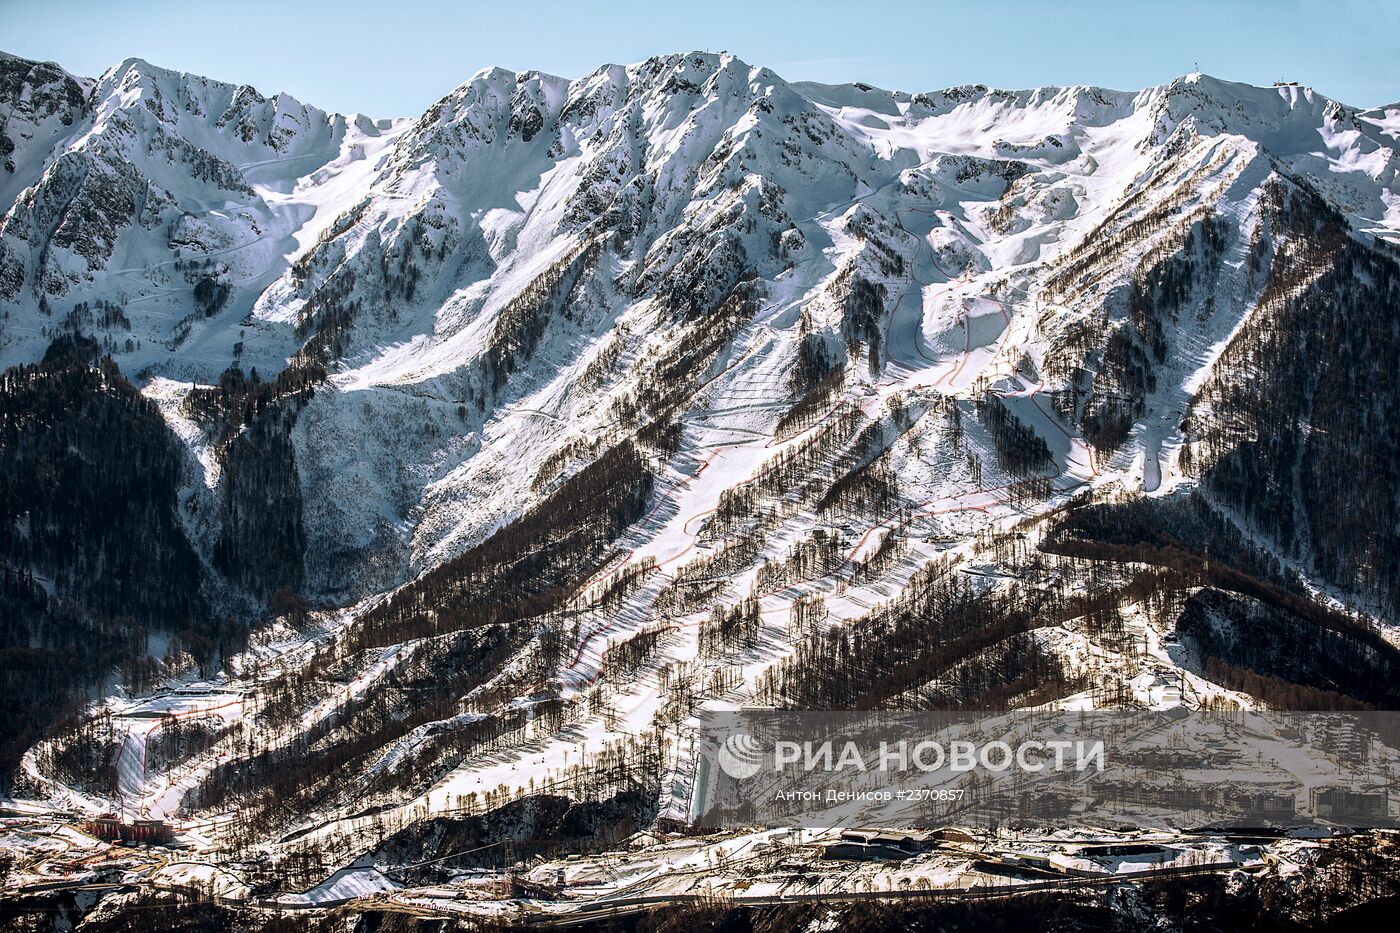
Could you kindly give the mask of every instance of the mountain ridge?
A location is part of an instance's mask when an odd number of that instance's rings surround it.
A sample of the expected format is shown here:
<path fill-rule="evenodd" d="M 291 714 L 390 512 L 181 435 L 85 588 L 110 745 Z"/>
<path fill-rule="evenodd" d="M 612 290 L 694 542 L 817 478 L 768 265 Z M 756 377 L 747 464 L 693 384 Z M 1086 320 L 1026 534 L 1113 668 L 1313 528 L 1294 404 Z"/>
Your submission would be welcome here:
<path fill-rule="evenodd" d="M 822 262 L 806 243 L 815 234 L 826 235 L 808 219 L 801 228 L 792 219 L 839 203 L 858 204 L 872 197 L 859 191 L 896 184 L 909 191 L 921 185 L 925 195 L 956 187 L 989 169 L 989 163 L 955 161 L 960 158 L 998 159 L 1015 168 L 1019 180 L 1056 171 L 1056 166 L 1084 162 L 1079 142 L 1062 133 L 1041 134 L 1044 124 L 1021 128 L 1021 142 L 1007 141 L 1008 112 L 1044 106 L 1082 135 L 1097 125 L 1114 125 L 1139 113 L 1148 125 L 1130 127 L 1134 149 L 1168 146 L 1174 133 L 1200 136 L 1199 120 L 1210 120 L 1209 132 L 1218 137 L 1228 129 L 1220 124 L 1221 99 L 1233 99 L 1236 112 L 1242 100 L 1277 102 L 1259 134 L 1270 138 L 1258 144 L 1268 149 L 1273 140 L 1295 138 L 1277 128 L 1282 123 L 1316 121 L 1323 129 L 1322 143 L 1328 143 L 1326 125 L 1350 120 L 1354 128 L 1361 116 L 1302 87 L 1252 88 L 1197 75 L 1138 92 L 1112 92 L 1086 86 L 1006 92 L 975 85 L 916 96 L 851 85 L 865 100 L 874 97 L 891 103 L 879 111 L 894 120 L 903 105 L 903 124 L 916 126 L 957 111 L 968 113 L 953 128 L 967 140 L 964 154 L 945 154 L 934 146 L 948 135 L 936 132 L 930 141 L 906 138 L 899 147 L 880 136 L 870 117 L 843 118 L 849 106 L 809 99 L 768 70 L 753 67 L 725 53 L 678 53 L 630 66 L 605 65 L 583 78 L 571 81 L 530 72 L 515 73 L 495 67 L 480 70 L 415 121 L 379 122 L 363 126 L 305 107 L 281 94 L 267 99 L 251 88 L 180 74 L 132 58 L 90 82 L 89 96 L 103 98 L 88 136 L 116 135 L 116 150 L 104 145 L 95 156 L 118 181 L 90 195 L 93 210 L 63 213 L 87 215 L 77 223 L 60 223 L 39 256 L 60 255 L 64 246 L 75 248 L 91 274 L 102 274 L 101 259 L 111 266 L 111 253 L 125 233 L 120 213 L 129 203 L 137 226 L 161 223 L 153 212 L 182 211 L 167 226 L 168 253 L 178 258 L 131 270 L 150 280 L 125 301 L 157 306 L 173 292 L 177 304 L 194 305 L 195 312 L 182 315 L 170 330 L 171 311 L 154 315 L 154 329 L 143 338 L 140 327 L 125 326 L 141 344 L 159 342 L 146 352 L 124 352 L 134 338 L 119 342 L 109 332 L 107 348 L 130 368 L 151 374 L 196 363 L 207 382 L 228 365 L 256 366 L 264 375 L 276 375 L 300 344 L 306 353 L 307 341 L 361 340 L 330 355 L 333 382 L 344 387 L 375 385 L 383 380 L 416 382 L 456 373 L 448 381 L 461 382 L 462 362 L 481 352 L 490 318 L 511 301 L 519 284 L 534 278 L 572 235 L 586 237 L 589 224 L 607 223 L 614 237 L 630 232 L 645 214 L 655 231 L 640 238 L 628 262 L 633 294 L 674 273 L 675 228 L 696 229 L 696 220 L 674 210 L 694 211 L 713 199 L 717 185 L 747 184 L 746 193 L 727 208 L 742 217 L 755 208 L 789 259 L 759 259 L 770 277 L 786 263 Z M 269 160 L 253 159 L 238 165 L 211 150 L 232 151 L 228 142 L 179 150 L 181 159 L 194 159 L 193 175 L 162 186 L 166 196 L 152 205 L 155 181 L 146 180 L 144 193 L 133 188 L 141 179 L 128 173 L 123 155 L 131 149 L 120 137 L 150 133 L 182 142 L 187 134 L 180 129 L 185 118 L 234 132 L 241 158 L 276 151 L 274 162 L 304 159 L 330 175 L 331 185 L 347 179 L 343 196 L 314 207 L 318 230 L 308 230 L 305 223 L 289 228 L 280 243 L 296 245 L 291 252 L 268 251 L 265 227 L 283 227 L 277 217 L 305 211 L 293 193 L 283 208 L 275 198 L 289 185 L 308 183 L 304 174 L 298 182 L 271 180 L 265 186 L 246 180 L 245 172 L 255 178 Z M 713 178 L 682 182 L 689 186 L 666 191 L 665 159 L 682 168 L 696 164 L 696 158 L 673 148 L 659 163 L 655 144 L 644 143 L 641 150 L 628 148 L 648 105 L 635 94 L 653 102 L 681 97 L 708 101 L 700 115 L 718 106 L 716 95 L 747 102 L 731 112 L 716 112 L 716 128 L 704 131 L 695 112 L 674 125 L 702 135 L 692 142 L 697 153 L 707 153 Z M 542 148 L 533 137 L 542 130 L 554 136 L 539 167 L 563 195 L 525 208 L 492 207 L 465 228 L 456 212 L 473 209 L 474 190 L 525 191 L 531 174 L 512 180 L 482 173 L 484 165 L 473 164 L 472 175 L 480 179 L 461 189 L 459 164 L 468 165 L 477 146 L 491 152 L 497 138 L 507 151 L 519 147 Z M 796 180 L 777 189 L 762 180 L 770 167 L 790 157 L 764 140 L 776 136 L 770 116 L 775 94 L 788 96 L 784 120 L 801 119 L 803 128 L 791 128 L 782 145 L 810 144 L 820 136 L 820 157 L 805 164 L 833 174 L 829 182 L 807 175 L 802 158 L 792 162 Z M 401 227 L 416 223 L 416 237 L 441 254 L 442 283 L 427 302 L 415 293 L 419 286 L 387 271 L 389 262 L 409 263 Z M 326 309 L 345 281 L 360 275 L 360 285 L 347 287 L 365 293 L 364 275 L 380 276 L 378 322 L 345 324 L 343 308 Z M 84 274 L 44 258 L 32 284 L 41 305 L 78 282 Z M 969 245 L 965 228 L 955 224 L 930 236 L 940 236 L 944 267 L 974 264 L 980 249 Z M 0 235 L 9 235 L 10 247 L 0 259 L 0 267 L 11 275 L 22 262 L 15 231 L 26 219 L 14 204 L 7 213 Z M 1340 129 L 1333 136 L 1354 134 L 1352 163 L 1384 161 L 1385 149 L 1365 150 L 1373 140 L 1359 129 Z M 253 198 L 251 205 L 230 219 L 228 210 L 211 209 L 207 197 Z M 657 131 L 674 146 L 677 137 L 666 121 L 678 121 L 684 112 L 667 109 L 652 118 Z M 1027 237 L 1009 269 L 1042 252 L 1045 234 Z M 363 261 L 343 253 L 345 244 L 357 252 L 365 247 L 353 242 L 371 231 L 369 262 L 384 268 L 364 270 Z M 590 166 L 577 185 L 557 170 L 559 164 L 582 159 Z M 733 236 L 713 229 L 706 233 L 706 249 L 732 250 Z M 1064 193 L 1052 190 L 1044 196 L 1056 206 L 1034 206 L 1046 217 L 1067 209 Z M 179 275 L 173 278 L 160 267 L 200 266 L 182 273 L 193 298 L 180 298 Z M 41 236 L 47 214 L 30 212 L 30 231 L 18 233 L 20 239 Z M 1371 166 L 1377 184 L 1394 187 L 1394 165 Z M 430 331 L 425 333 L 422 310 L 398 312 L 396 304 L 438 309 Z M 10 321 L 4 342 L 13 348 L 7 358 L 16 359 L 15 335 L 26 332 L 21 321 Z M 489 278 L 465 290 L 451 284 L 451 277 L 471 279 L 494 267 Z M 699 275 L 714 275 L 703 254 L 693 254 L 686 260 Z M 193 213 L 181 206 L 178 183 L 194 183 L 187 205 L 207 208 Z M 306 135 L 341 137 L 338 156 Z M 1389 230 L 1395 212 L 1392 208 L 1376 219 L 1383 225 L 1361 233 L 1376 235 Z M 576 124 L 582 113 L 593 117 L 591 136 L 580 140 Z M 540 203 L 557 204 L 548 223 L 532 221 Z M 1085 180 L 1100 173 L 1097 158 L 1089 157 L 1078 172 Z M 1072 222 L 1052 236 L 1066 247 L 1077 230 Z M 722 291 L 733 286 L 733 269 L 722 273 L 711 287 Z M 502 271 L 501 257 L 521 255 L 528 264 L 513 273 L 514 257 Z M 268 260 L 264 272 L 246 268 L 245 256 Z M 181 353 L 180 343 L 210 346 L 210 352 Z M 465 385 L 449 386 L 442 394 L 455 399 L 467 394 Z M 42 326 L 23 344 L 42 349 Z M 907 235 L 894 223 L 884 218 L 892 240 Z M 801 190 L 818 194 L 810 205 L 794 201 Z M 365 211 L 380 218 L 375 232 L 362 222 Z M 618 107 L 633 107 L 628 123 L 618 123 Z M 379 156 L 354 158 L 374 142 Z M 397 358 L 412 362 L 404 376 L 391 375 L 400 368 Z M 491 298 L 473 297 L 473 289 L 487 285 Z M 751 244 L 743 250 L 750 260 L 764 251 Z M 832 184 L 847 185 L 846 194 L 825 191 Z M 522 233 L 533 238 L 531 248 L 520 249 Z M 351 138 L 356 127 L 379 135 Z M 123 270 L 109 280 L 125 285 L 127 272 Z M 22 284 L 9 290 L 12 300 L 20 300 Z M 147 115 L 158 122 L 153 130 L 143 129 Z M 349 365 L 349 358 L 369 361 L 370 367 Z M 1147 176 L 1140 172 L 1127 185 L 1142 184 Z M 990 185 L 997 186 L 997 167 L 991 166 Z M 658 206 L 673 213 L 654 219 Z M 282 149 L 293 144 L 301 147 L 289 156 Z M 1013 112 L 1011 124 L 1028 119 Z M 105 122 L 116 119 L 119 126 L 104 129 Z M 57 177 L 52 188 L 69 188 Z M 1005 259 L 992 259 L 992 266 L 1005 264 Z M 596 123 L 600 107 L 605 124 Z M 654 185 L 663 182 L 660 199 Z M 726 163 L 714 162 L 723 151 Z M 737 129 L 748 120 L 752 129 Z M 114 313 L 130 320 L 124 309 Z M 243 318 L 235 333 L 232 322 Z M 774 206 L 779 213 L 764 217 Z M 244 339 L 251 323 L 253 336 Z"/>
<path fill-rule="evenodd" d="M 468 794 L 533 792 L 580 743 L 630 748 L 651 814 L 684 823 L 693 760 L 651 736 L 682 729 L 699 710 L 746 705 L 959 709 L 979 702 L 1090 709 L 1130 701 L 1133 677 L 1179 677 L 1199 706 L 1391 702 L 1376 682 L 1334 683 L 1354 651 L 1384 680 L 1400 583 L 1400 458 L 1390 434 L 1400 397 L 1377 390 L 1400 365 L 1400 159 L 1388 111 L 1357 111 L 1301 87 L 1255 88 L 1194 74 L 1134 93 L 1082 86 L 1006 92 L 975 85 L 921 94 L 789 82 L 723 53 L 677 53 L 570 79 L 484 68 L 415 118 L 376 121 L 327 113 L 291 99 L 126 62 L 86 87 L 65 73 L 0 71 L 11 106 L 14 197 L 0 221 L 0 355 L 15 402 L 0 447 L 16 472 L 42 430 L 62 426 L 72 445 L 44 445 L 44 495 L 4 485 L 6 527 L 71 522 L 73 548 L 39 548 L 19 529 L 5 539 L 19 643 L 41 645 L 76 613 L 94 630 L 127 633 L 113 659 L 135 696 L 100 701 L 124 722 L 152 687 L 207 677 L 249 699 L 234 719 L 220 715 L 178 782 L 144 770 L 146 734 L 129 728 L 116 745 L 118 789 L 55 764 L 76 739 L 25 734 L 21 773 L 50 799 L 184 818 L 244 806 L 250 815 L 228 838 L 289 859 L 304 845 L 358 846 L 360 813 L 394 827 L 458 812 Z M 178 612 L 123 629 L 107 534 L 64 513 L 62 478 L 103 457 L 106 433 L 152 429 L 164 427 L 159 460 L 124 454 L 122 477 L 165 507 L 150 550 L 185 555 Z M 1316 653 L 1254 650 L 1270 624 L 1296 648 L 1323 622 Z M 44 424 L 21 415 L 38 384 L 76 397 L 44 400 Z M 532 738 L 487 761 L 475 756 L 515 734 Z M 121 406 L 92 403 L 122 377 Z"/>

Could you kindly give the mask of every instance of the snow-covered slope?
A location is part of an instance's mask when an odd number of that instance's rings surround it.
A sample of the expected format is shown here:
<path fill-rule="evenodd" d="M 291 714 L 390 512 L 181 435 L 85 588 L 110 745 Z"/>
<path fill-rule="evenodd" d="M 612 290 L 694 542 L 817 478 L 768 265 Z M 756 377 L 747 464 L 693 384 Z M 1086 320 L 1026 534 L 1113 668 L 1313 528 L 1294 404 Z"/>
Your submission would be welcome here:
<path fill-rule="evenodd" d="M 359 190 L 377 151 L 394 138 L 396 124 L 325 113 L 283 94 L 267 99 L 252 88 L 229 85 L 128 60 L 94 81 L 73 78 L 52 66 L 10 60 L 4 62 L 13 79 L 15 111 L 5 132 L 19 141 L 7 165 L 0 236 L 1 299 L 12 309 L 5 336 L 7 362 L 33 358 L 78 308 L 101 304 L 106 313 L 94 327 L 130 371 L 154 364 L 164 371 L 216 374 L 229 364 L 239 325 L 257 297 Z M 80 310 L 70 325 L 83 330 L 87 315 Z M 267 357 L 279 369 L 287 351 Z"/>
<path fill-rule="evenodd" d="M 376 122 L 128 60 L 94 82 L 14 58 L 1 59 L 6 160 L 0 226 L 0 361 L 30 364 L 62 333 L 91 335 L 154 404 L 188 455 L 180 509 L 218 609 L 266 604 L 303 624 L 285 590 L 341 605 L 314 638 L 259 641 L 230 670 L 253 697 L 240 714 L 266 730 L 267 781 L 282 780 L 273 752 L 318 742 L 311 772 L 349 746 L 353 777 L 294 803 L 308 814 L 299 840 L 355 836 L 373 805 L 409 822 L 488 792 L 566 779 L 564 763 L 713 705 L 792 701 L 823 635 L 844 625 L 885 633 L 930 610 L 920 596 L 956 569 L 977 599 L 1066 587 L 1122 592 L 1120 612 L 1142 635 L 1114 642 L 1073 615 L 1004 641 L 1007 658 L 1057 656 L 1069 683 L 1095 665 L 1128 683 L 1142 664 L 1188 667 L 1201 700 L 1238 696 L 1159 644 L 1161 601 L 1108 576 L 1030 557 L 1038 543 L 1064 548 L 1061 506 L 1180 501 L 1199 490 L 1257 568 L 1321 597 L 1375 609 L 1396 596 L 1376 538 L 1328 530 L 1343 501 L 1303 495 L 1347 462 L 1329 438 L 1350 437 L 1358 463 L 1388 462 L 1376 432 L 1355 429 L 1332 403 L 1392 360 L 1400 218 L 1400 110 L 1359 111 L 1297 86 L 1258 88 L 1195 74 L 1135 93 L 1083 87 L 1004 91 L 973 85 L 913 95 L 866 87 L 796 84 L 726 54 L 684 53 L 600 69 L 578 81 L 488 68 L 414 119 Z M 219 763 L 253 754 L 233 738 L 215 738 L 186 807 L 222 806 Z M 521 749 L 481 763 L 443 737 L 488 727 L 521 740 Z M 943 678 L 903 684 L 880 702 L 934 702 L 976 659 Z M 686 755 L 668 746 L 664 808 L 684 808 Z M 1276 504 L 1237 490 L 1264 473 L 1300 515 L 1270 524 Z M 1358 344 L 1343 354 L 1307 328 L 1321 306 Z M 1260 389 L 1285 359 L 1301 360 L 1308 390 Z M 166 783 L 147 791 L 170 814 L 183 803 Z"/>

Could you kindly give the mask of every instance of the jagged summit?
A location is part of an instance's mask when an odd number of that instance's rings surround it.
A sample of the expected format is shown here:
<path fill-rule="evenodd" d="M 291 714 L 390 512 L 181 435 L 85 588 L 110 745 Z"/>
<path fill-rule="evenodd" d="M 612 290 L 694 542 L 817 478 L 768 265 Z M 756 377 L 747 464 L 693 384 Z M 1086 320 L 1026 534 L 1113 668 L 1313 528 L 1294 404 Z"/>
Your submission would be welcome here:
<path fill-rule="evenodd" d="M 324 113 L 293 98 L 170 71 L 130 58 L 93 83 L 73 85 L 64 114 L 41 115 L 45 125 L 11 134 L 0 237 L 0 300 L 17 309 L 93 298 L 139 304 L 151 317 L 145 340 L 169 343 L 175 328 L 202 332 L 220 351 L 181 369 L 211 379 L 236 343 L 274 369 L 296 335 L 257 322 L 289 322 L 305 296 L 292 267 L 311 268 L 315 241 L 347 210 L 396 221 L 426 197 L 440 224 L 458 223 L 457 212 L 475 212 L 494 263 L 493 230 L 513 212 L 542 237 L 581 230 L 603 218 L 631 230 L 659 209 L 703 206 L 702 194 L 744 183 L 765 192 L 767 219 L 809 217 L 897 183 L 933 197 L 938 167 L 960 158 L 1016 162 L 1014 170 L 1047 181 L 1057 172 L 1076 179 L 1075 203 L 1103 213 L 1109 199 L 1144 176 L 1156 155 L 1196 137 L 1234 136 L 1256 144 L 1343 203 L 1356 228 L 1382 236 L 1395 229 L 1393 129 L 1382 111 L 1365 115 L 1299 87 L 1257 88 L 1196 74 L 1135 93 L 1083 86 L 1006 91 L 975 85 L 909 95 L 861 85 L 790 84 L 729 54 L 695 51 L 658 56 L 629 66 L 606 65 L 578 80 L 493 68 L 481 70 L 415 120 L 377 121 Z M 236 340 L 228 325 L 179 314 L 180 290 L 131 276 L 144 255 L 154 268 L 210 260 L 243 317 L 254 308 L 252 340 Z M 21 325 L 0 339 L 5 360 L 33 357 L 44 337 Z M 104 163 L 83 192 L 73 186 L 80 162 Z M 118 279 L 102 281 L 117 252 L 129 256 Z M 131 363 L 167 367 L 179 356 L 159 355 Z M 499 200 L 502 192 L 532 193 L 529 205 Z M 788 239 L 817 235 L 796 222 Z M 64 230 L 56 243 L 46 241 L 45 227 Z M 656 218 L 668 231 L 682 215 Z M 525 230 L 512 221 L 506 243 Z"/>

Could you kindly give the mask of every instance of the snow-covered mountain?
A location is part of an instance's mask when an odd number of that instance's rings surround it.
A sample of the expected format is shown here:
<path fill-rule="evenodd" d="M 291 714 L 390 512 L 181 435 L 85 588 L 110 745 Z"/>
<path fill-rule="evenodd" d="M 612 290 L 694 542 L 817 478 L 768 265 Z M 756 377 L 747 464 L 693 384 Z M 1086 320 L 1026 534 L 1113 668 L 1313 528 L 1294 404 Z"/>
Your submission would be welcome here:
<path fill-rule="evenodd" d="M 170 468 L 128 453 L 113 492 L 138 484 L 167 518 L 141 530 L 156 565 L 190 552 L 162 588 L 182 596 L 144 609 L 141 645 L 169 658 L 148 680 L 203 662 L 246 698 L 203 719 L 207 739 L 173 778 L 148 773 L 145 735 L 119 743 L 119 793 L 127 806 L 171 816 L 277 796 L 229 845 L 349 842 L 374 818 L 398 833 L 491 792 L 562 782 L 587 754 L 715 705 L 914 705 L 1112 702 L 1136 676 L 1184 669 L 1198 701 L 1251 703 L 1243 673 L 1381 706 L 1393 699 L 1391 629 L 1357 661 L 1243 650 L 1261 627 L 1298 632 L 1319 618 L 1389 617 L 1400 598 L 1400 474 L 1393 375 L 1400 366 L 1400 105 L 1361 112 L 1301 86 L 1253 87 L 1195 74 L 1134 93 L 1084 87 L 1005 91 L 975 85 L 917 94 L 792 82 L 729 55 L 691 52 L 601 68 L 580 80 L 485 69 L 413 120 L 348 116 L 129 59 L 94 81 L 13 57 L 0 58 L 0 358 L 13 401 L 6 444 L 24 444 L 41 394 L 72 439 L 47 454 L 55 483 L 8 495 L 6 565 L 48 596 L 77 595 L 79 617 L 131 614 L 105 560 L 129 516 L 73 533 L 59 504 L 66 460 L 101 460 L 112 429 L 160 433 Z M 651 815 L 684 815 L 688 760 L 680 745 L 641 746 L 656 785 Z M 981 640 L 923 641 L 965 603 L 1035 620 Z M 110 794 L 59 772 L 31 750 L 25 771 L 45 792 L 102 805 Z M 841 638 L 866 646 L 869 668 L 834 668 Z M 121 401 L 116 414 L 92 414 L 103 392 Z M 31 635 L 58 623 L 32 607 Z M 1339 686 L 1332 664 L 1367 675 Z M 67 551 L 30 528 L 69 534 Z M 1103 595 L 1091 611 L 1064 593 Z M 1194 631 L 1185 649 L 1158 636 Z"/>
<path fill-rule="evenodd" d="M 320 392 L 296 434 L 315 592 L 347 594 L 363 569 L 324 556 L 357 554 L 382 568 L 367 586 L 381 586 L 457 552 L 530 499 L 524 471 L 506 477 L 481 431 L 526 437 L 541 461 L 581 431 L 593 435 L 612 421 L 605 403 L 630 389 L 626 363 L 592 392 L 576 383 L 595 354 L 640 357 L 664 336 L 664 314 L 705 315 L 745 276 L 756 277 L 764 306 L 744 327 L 773 326 L 748 368 L 782 370 L 804 331 L 842 358 L 859 345 L 875 362 L 856 377 L 876 382 L 891 367 L 914 372 L 967 346 L 1012 364 L 1023 354 L 1038 364 L 1070 317 L 1031 321 L 1039 287 L 1092 232 L 1159 209 L 1172 224 L 1203 208 L 1232 218 L 1243 236 L 1253 224 L 1251 195 L 1275 176 L 1304 179 L 1341 210 L 1358 237 L 1399 236 L 1394 109 L 1359 113 L 1302 87 L 1253 88 L 1195 75 L 1135 94 L 1080 88 L 1006 92 L 972 86 L 913 96 L 862 87 L 795 86 L 727 55 L 687 54 L 604 68 L 579 81 L 492 69 L 479 73 L 412 123 L 330 115 L 290 99 L 127 61 L 94 82 L 8 58 L 13 107 L 0 243 L 0 297 L 7 314 L 0 360 L 31 362 L 65 329 L 92 334 L 156 398 L 180 396 L 166 380 L 212 384 L 231 365 L 272 378 L 301 347 L 328 366 L 334 391 Z M 493 374 L 479 365 L 508 322 L 504 310 L 553 266 L 591 245 L 569 320 L 543 321 Z M 883 290 L 879 334 L 840 308 L 855 281 Z M 1132 245 L 1094 287 L 1104 295 L 1125 281 L 1168 230 Z M 1210 323 L 1226 334 L 1243 318 L 1238 307 Z M 1011 299 L 1005 331 L 990 285 Z M 970 386 L 986 365 L 962 370 L 953 381 Z M 355 433 L 359 457 L 336 456 Z"/>

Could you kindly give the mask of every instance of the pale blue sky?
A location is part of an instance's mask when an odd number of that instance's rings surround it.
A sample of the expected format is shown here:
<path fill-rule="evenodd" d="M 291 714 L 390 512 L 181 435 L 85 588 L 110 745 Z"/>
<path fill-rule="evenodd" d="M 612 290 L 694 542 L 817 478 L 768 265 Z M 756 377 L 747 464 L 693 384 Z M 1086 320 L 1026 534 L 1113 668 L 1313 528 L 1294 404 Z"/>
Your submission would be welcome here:
<path fill-rule="evenodd" d="M 207 0 L 0 0 L 0 50 L 59 63 L 76 73 L 94 76 L 128 56 L 273 92 L 284 90 L 322 108 L 384 116 L 415 115 L 486 64 L 579 77 L 605 62 L 633 62 L 664 52 L 694 49 L 729 50 L 751 63 L 768 65 L 790 80 L 869 83 L 913 92 L 972 82 L 1014 88 L 1051 84 L 1093 84 L 1126 90 L 1161 83 L 1198 66 L 1217 77 L 1263 84 L 1282 78 L 1299 81 L 1354 106 L 1369 107 L 1400 100 L 1400 0 L 1191 0 L 1151 2 L 1086 0 L 869 2 L 741 3 L 718 0 L 597 3 L 505 0 L 492 3 L 435 3 L 422 0 L 291 0 L 218 3 Z"/>

